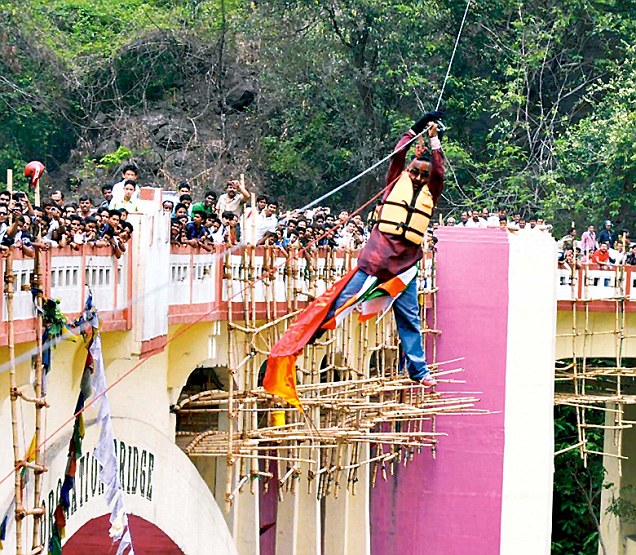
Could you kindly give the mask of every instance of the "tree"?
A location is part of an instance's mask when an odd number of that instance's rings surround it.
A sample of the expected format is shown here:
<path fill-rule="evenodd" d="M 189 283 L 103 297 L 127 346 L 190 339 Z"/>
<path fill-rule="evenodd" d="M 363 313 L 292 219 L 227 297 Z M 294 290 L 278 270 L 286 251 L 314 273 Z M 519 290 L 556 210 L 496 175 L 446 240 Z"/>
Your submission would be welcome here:
<path fill-rule="evenodd" d="M 554 489 L 552 531 L 552 555 L 597 555 L 600 538 L 599 520 L 601 495 L 605 473 L 601 455 L 588 455 L 586 466 L 577 450 L 570 450 L 555 457 Z M 575 444 L 578 438 L 575 408 L 567 406 L 555 407 L 555 450 L 559 451 Z M 603 437 L 600 429 L 587 429 L 588 449 L 603 452 Z M 603 424 L 604 415 L 603 411 L 588 411 L 587 419 L 590 424 Z"/>

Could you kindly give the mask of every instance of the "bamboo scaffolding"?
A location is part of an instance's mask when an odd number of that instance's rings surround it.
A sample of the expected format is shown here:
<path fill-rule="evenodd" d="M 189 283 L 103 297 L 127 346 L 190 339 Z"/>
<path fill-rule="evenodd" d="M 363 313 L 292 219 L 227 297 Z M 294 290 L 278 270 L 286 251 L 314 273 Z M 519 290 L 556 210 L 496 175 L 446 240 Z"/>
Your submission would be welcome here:
<path fill-rule="evenodd" d="M 577 443 L 557 451 L 555 456 L 577 449 L 585 465 L 590 455 L 616 458 L 618 473 L 622 476 L 622 461 L 626 459 L 623 453 L 623 431 L 632 427 L 632 423 L 624 418 L 624 406 L 636 404 L 635 385 L 636 368 L 626 366 L 623 361 L 626 341 L 634 339 L 635 335 L 627 333 L 626 304 L 628 298 L 625 268 L 621 265 L 615 267 L 613 277 L 613 293 L 600 298 L 594 297 L 590 288 L 596 286 L 599 278 L 590 274 L 589 264 L 585 264 L 581 272 L 582 282 L 577 282 L 578 273 L 573 270 L 569 281 L 571 288 L 571 332 L 556 334 L 561 338 L 571 338 L 572 361 L 555 367 L 555 379 L 558 389 L 554 399 L 555 406 L 572 406 L 575 410 L 577 425 Z M 614 350 L 613 363 L 605 368 L 588 363 L 593 353 L 593 339 L 609 336 L 614 337 Z M 610 302 L 614 305 L 612 323 L 600 326 L 596 320 L 593 328 L 590 322 L 590 303 L 597 301 Z M 600 429 L 613 436 L 607 436 L 611 441 L 613 452 L 604 452 L 591 449 L 587 431 Z M 595 424 L 588 422 L 589 411 L 602 411 L 608 416 L 604 424 Z"/>
<path fill-rule="evenodd" d="M 6 259 L 4 276 L 7 313 L 8 350 L 10 365 L 10 388 L 12 431 L 15 474 L 14 480 L 15 500 L 16 555 L 23 555 L 22 546 L 23 536 L 22 527 L 23 519 L 25 515 L 23 505 L 21 479 L 20 475 L 22 466 L 22 461 L 20 455 L 17 400 L 19 396 L 17 386 L 15 359 L 14 304 L 14 288 L 15 276 L 13 272 L 13 256 L 10 249 Z"/>
<path fill-rule="evenodd" d="M 228 386 L 228 403 L 227 412 L 228 440 L 225 454 L 226 458 L 226 466 L 225 511 L 229 512 L 234 495 L 232 486 L 235 470 L 235 458 L 233 452 L 233 433 L 235 422 L 234 396 L 235 384 L 235 373 L 233 361 L 233 346 L 234 334 L 228 333 L 228 363 L 229 367 Z M 227 285 L 228 307 L 228 327 L 232 324 L 233 318 L 233 286 L 231 256 L 229 250 L 224 260 L 225 271 L 225 275 L 231 278 L 226 280 Z"/>
<path fill-rule="evenodd" d="M 7 318 L 8 346 L 10 365 L 10 392 L 15 472 L 15 511 L 16 533 L 16 553 L 20 555 L 24 554 L 24 518 L 32 515 L 32 546 L 28 553 L 33 554 L 44 552 L 41 534 L 44 512 L 41 506 L 41 497 L 43 474 L 47 470 L 41 445 L 45 415 L 44 410 L 47 406 L 42 359 L 42 307 L 41 250 L 36 245 L 33 270 L 30 279 L 30 288 L 34 295 L 36 352 L 34 359 L 34 397 L 29 396 L 18 390 L 15 361 L 14 295 L 15 291 L 15 275 L 13 271 L 13 254 L 11 249 L 7 252 L 5 271 L 5 291 L 7 302 Z M 20 457 L 18 410 L 18 398 L 34 406 L 34 418 L 33 451 L 27 452 L 24 458 Z M 30 469 L 34 476 L 33 508 L 25 508 L 21 475 L 22 469 Z M 11 192 L 13 176 L 12 170 L 7 170 L 7 182 Z M 39 183 L 36 182 L 35 194 L 36 204 L 39 204 Z M 38 230 L 37 240 L 41 240 L 41 232 Z"/>
<path fill-rule="evenodd" d="M 42 439 L 43 420 L 44 416 L 43 411 L 47 404 L 45 398 L 46 394 L 44 384 L 42 335 L 43 331 L 42 306 L 43 301 L 42 292 L 41 259 L 42 253 L 37 245 L 35 251 L 34 268 L 31 281 L 31 290 L 35 291 L 36 323 L 36 345 L 34 395 L 35 417 L 35 430 L 34 435 L 35 453 L 30 455 L 34 460 L 34 466 L 33 471 L 34 475 L 33 516 L 32 552 L 40 553 L 44 550 L 41 535 L 43 514 L 41 510 L 41 495 L 43 479 L 43 474 L 46 470 L 43 452 L 41 447 Z"/>
<path fill-rule="evenodd" d="M 321 279 L 327 288 L 354 265 L 352 254 L 345 250 L 343 258 L 330 251 L 325 251 L 324 268 L 314 250 L 301 259 L 293 248 L 281 275 L 274 271 L 276 251 L 272 248 L 256 249 L 250 246 L 239 255 L 227 255 L 224 264 L 228 299 L 233 296 L 235 281 L 247 283 L 238 314 L 231 301 L 228 308 L 228 350 L 229 382 L 228 391 L 213 390 L 196 393 L 174 405 L 172 411 L 183 415 L 226 412 L 228 419 L 227 430 L 209 430 L 198 433 L 179 433 L 188 455 L 226 457 L 226 510 L 249 482 L 250 492 L 255 493 L 258 478 L 265 478 L 264 489 L 275 476 L 279 499 L 288 494 L 297 495 L 300 476 L 307 477 L 307 492 L 314 492 L 318 499 L 331 495 L 338 497 L 345 491 L 355 493 L 361 466 L 370 465 L 374 484 L 379 470 L 384 480 L 397 463 L 406 464 L 424 449 L 434 450 L 443 433 L 435 431 L 436 416 L 484 414 L 474 406 L 479 402 L 478 393 L 438 392 L 425 389 L 398 372 L 399 341 L 392 312 L 358 326 L 351 316 L 340 328 L 327 332 L 324 338 L 307 347 L 297 361 L 297 390 L 305 411 L 302 415 L 259 387 L 259 371 L 271 347 L 302 308 L 302 299 L 312 299 L 322 291 Z M 436 315 L 430 308 L 435 306 L 434 263 L 420 298 L 422 321 L 432 318 L 431 325 L 424 325 L 423 334 L 434 358 L 430 368 L 437 378 L 449 384 L 462 382 L 451 377 L 464 370 L 456 365 L 461 359 L 437 362 L 435 343 L 441 332 L 436 329 Z M 283 286 L 286 293 L 287 312 L 281 313 L 277 295 Z M 362 445 L 370 446 L 368 457 L 362 457 Z M 257 286 L 254 280 L 262 278 L 262 284 Z"/>

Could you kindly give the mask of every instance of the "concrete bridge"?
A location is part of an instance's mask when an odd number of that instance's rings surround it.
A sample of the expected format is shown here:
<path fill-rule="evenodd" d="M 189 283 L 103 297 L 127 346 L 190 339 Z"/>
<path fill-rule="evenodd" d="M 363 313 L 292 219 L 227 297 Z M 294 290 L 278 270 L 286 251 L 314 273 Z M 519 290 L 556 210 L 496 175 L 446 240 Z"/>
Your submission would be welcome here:
<path fill-rule="evenodd" d="M 416 546 L 428 545 L 431 553 L 549 553 L 552 485 L 554 361 L 576 357 L 615 357 L 617 336 L 633 336 L 636 323 L 636 271 L 628 266 L 619 272 L 586 267 L 573 273 L 556 267 L 554 240 L 543 234 L 517 236 L 504 230 L 439 229 L 438 255 L 426 264 L 421 286 L 438 293 L 425 297 L 428 314 L 442 334 L 434 349 L 437 360 L 464 358 L 465 382 L 451 385 L 459 391 L 478 392 L 489 415 L 442 420 L 437 428 L 447 434 L 437 448 L 437 460 L 426 457 L 397 470 L 397 479 L 381 483 L 371 492 L 369 471 L 361 473 L 359 493 L 319 502 L 314 496 L 298 493 L 278 503 L 271 493 L 239 491 L 229 514 L 222 514 L 224 473 L 210 457 L 191 457 L 198 471 L 177 447 L 178 419 L 169 409 L 178 402 L 196 368 L 215 368 L 220 381 L 228 381 L 227 367 L 232 366 L 229 322 L 268 322 L 299 310 L 356 262 L 350 252 L 316 252 L 310 256 L 288 259 L 279 252 L 258 248 L 212 253 L 169 245 L 169 223 L 155 197 L 143 216 L 129 216 L 136 230 L 131 248 L 118 260 L 106 249 L 56 250 L 44 254 L 44 294 L 60 300 L 61 310 L 71 318 L 79 313 L 90 290 L 100 311 L 108 383 L 128 376 L 109 393 L 123 465 L 136 465 L 133 453 L 152 452 L 155 463 L 154 499 L 128 492 L 130 511 L 171 538 L 168 553 L 205 554 L 213 543 L 220 553 L 310 554 L 423 553 Z M 56 430 L 72 413 L 85 356 L 82 344 L 63 341 L 55 349 L 48 388 L 47 430 Z M 14 298 L 19 387 L 29 390 L 35 323 L 29 281 L 33 260 L 15 259 L 13 268 L 22 289 Z M 10 474 L 13 458 L 8 390 L 6 300 L 2 298 L 0 334 L 0 477 Z M 47 446 L 49 509 L 64 468 L 69 429 L 62 430 Z M 68 521 L 69 550 L 106 511 L 103 500 L 87 500 Z M 0 511 L 4 511 L 13 493 L 10 479 L 0 484 Z M 25 408 L 22 420 L 25 444 L 33 427 L 33 416 Z M 623 339 L 621 357 L 636 357 L 636 341 Z M 355 356 L 368 365 L 368 352 Z M 89 428 L 86 446 L 95 445 Z M 254 354 L 260 363 L 266 359 L 263 353 Z"/>

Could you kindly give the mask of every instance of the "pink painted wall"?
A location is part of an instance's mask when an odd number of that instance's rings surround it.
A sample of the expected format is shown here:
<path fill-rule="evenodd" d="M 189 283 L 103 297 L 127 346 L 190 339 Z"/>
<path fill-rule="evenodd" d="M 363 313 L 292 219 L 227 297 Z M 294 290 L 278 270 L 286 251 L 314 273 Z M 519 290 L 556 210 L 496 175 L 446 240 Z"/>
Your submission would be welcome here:
<path fill-rule="evenodd" d="M 259 501 L 260 505 L 260 555 L 274 555 L 276 546 L 276 525 L 278 501 L 278 479 L 276 473 L 276 465 L 272 464 L 268 470 L 275 474 L 269 481 L 267 491 L 265 493 L 264 481 L 259 479 L 260 487 L 260 497 Z M 265 470 L 263 462 L 261 460 L 261 471 Z"/>
<path fill-rule="evenodd" d="M 444 384 L 437 387 L 439 391 L 479 392 L 481 401 L 478 408 L 502 412 L 480 416 L 446 416 L 437 418 L 437 431 L 446 432 L 448 437 L 440 437 L 435 461 L 425 450 L 405 467 L 396 465 L 396 475 L 385 482 L 379 480 L 371 493 L 371 555 L 468 555 L 491 555 L 499 553 L 503 478 L 505 379 L 506 372 L 508 291 L 508 247 L 507 232 L 497 229 L 467 229 L 455 227 L 439 229 L 435 234 L 439 238 L 437 259 L 438 283 L 438 328 L 443 332 L 437 343 L 439 361 L 463 357 L 465 372 L 456 376 L 467 384 Z"/>

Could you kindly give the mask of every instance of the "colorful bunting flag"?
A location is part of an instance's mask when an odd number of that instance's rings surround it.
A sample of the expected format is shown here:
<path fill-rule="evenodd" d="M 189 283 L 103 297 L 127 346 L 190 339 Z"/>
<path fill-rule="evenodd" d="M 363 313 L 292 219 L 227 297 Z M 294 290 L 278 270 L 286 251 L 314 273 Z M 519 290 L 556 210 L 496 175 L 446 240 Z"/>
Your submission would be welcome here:
<path fill-rule="evenodd" d="M 296 388 L 296 369 L 295 364 L 298 356 L 319 328 L 334 301 L 355 273 L 357 268 L 353 268 L 322 295 L 310 303 L 306 309 L 301 312 L 293 323 L 274 346 L 271 351 L 267 361 L 267 367 L 263 383 L 264 388 L 267 392 L 280 397 L 293 406 L 302 411 Z"/>
<path fill-rule="evenodd" d="M 87 341 L 87 355 L 82 376 L 79 395 L 75 408 L 76 416 L 72 435 L 69 444 L 67 464 L 64 481 L 61 488 L 59 501 L 54 514 L 54 525 L 48 549 L 49 555 L 62 555 L 62 541 L 65 535 L 66 519 L 74 486 L 78 460 L 82 454 L 82 445 L 85 434 L 83 410 L 88 399 L 92 396 L 98 397 L 96 404 L 98 412 L 97 424 L 100 428 L 98 443 L 93 455 L 101 467 L 99 479 L 105 486 L 105 498 L 111 509 L 109 534 L 115 544 L 119 540 L 117 555 L 122 555 L 129 548 L 128 555 L 134 555 L 132 540 L 123 501 L 123 492 L 118 471 L 110 409 L 106 392 L 106 382 L 97 311 L 92 304 L 92 296 L 88 297 L 82 316 L 73 325 L 80 328 L 82 335 Z"/>
<path fill-rule="evenodd" d="M 319 329 L 334 329 L 344 321 L 355 309 L 359 308 L 361 312 L 359 320 L 363 322 L 390 309 L 393 303 L 417 275 L 417 267 L 413 266 L 401 274 L 385 282 L 379 282 L 378 278 L 370 276 L 366 279 L 357 293 L 335 311 L 334 315 L 328 321 L 324 321 L 332 305 L 358 269 L 351 270 L 330 288 L 327 292 L 310 303 L 273 347 L 268 358 L 266 372 L 263 382 L 264 389 L 271 394 L 279 396 L 287 402 L 302 411 L 302 407 L 296 389 L 296 359 Z"/>
<path fill-rule="evenodd" d="M 71 492 L 74 488 L 77 465 L 77 460 L 82 456 L 82 443 L 85 433 L 83 411 L 86 401 L 91 395 L 90 383 L 93 370 L 93 360 L 90 350 L 92 338 L 87 343 L 87 355 L 82 376 L 79 395 L 75 408 L 76 416 L 72 435 L 69 444 L 67 463 L 64 480 L 60 492 L 58 503 L 54 513 L 54 524 L 48 548 L 49 555 L 61 555 L 61 543 L 65 536 L 66 514 L 70 508 Z"/>

